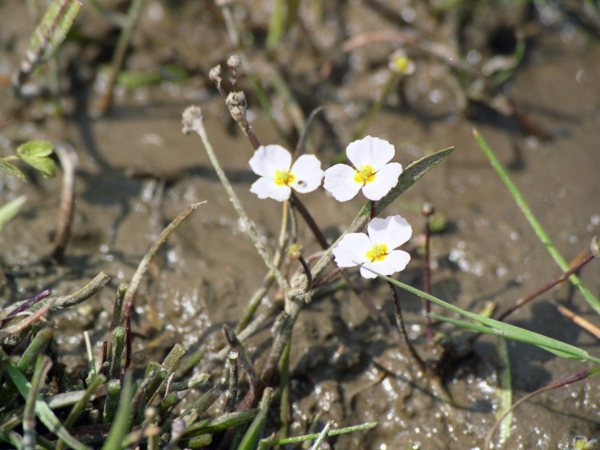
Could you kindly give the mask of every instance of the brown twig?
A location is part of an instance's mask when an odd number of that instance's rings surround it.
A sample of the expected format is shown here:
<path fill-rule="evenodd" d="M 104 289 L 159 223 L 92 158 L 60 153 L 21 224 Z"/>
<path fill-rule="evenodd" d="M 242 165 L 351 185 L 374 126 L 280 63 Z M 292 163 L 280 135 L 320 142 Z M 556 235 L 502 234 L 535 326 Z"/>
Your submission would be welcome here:
<path fill-rule="evenodd" d="M 74 209 L 74 195 L 75 173 L 78 161 L 77 155 L 73 148 L 67 144 L 58 144 L 55 149 L 57 155 L 63 170 L 63 180 L 61 194 L 58 223 L 51 256 L 59 262 L 62 258 L 70 236 L 72 222 Z"/>
<path fill-rule="evenodd" d="M 24 301 L 15 308 L 8 313 L 0 322 L 0 329 L 8 322 L 15 317 L 20 313 L 26 310 L 39 301 L 47 297 L 51 294 L 51 289 L 46 289 L 37 294 L 31 298 Z"/>
<path fill-rule="evenodd" d="M 244 370 L 247 374 L 250 382 L 250 389 L 253 390 L 257 382 L 257 377 L 249 357 L 245 348 L 234 332 L 228 325 L 223 325 L 223 331 L 225 336 L 230 347 L 237 352 L 239 356 L 239 360 Z"/>
<path fill-rule="evenodd" d="M 132 348 L 131 321 L 135 297 L 142 280 L 147 271 L 151 261 L 161 247 L 180 224 L 193 212 L 201 205 L 206 203 L 206 201 L 191 204 L 187 209 L 182 212 L 166 227 L 152 244 L 140 262 L 127 289 L 123 302 L 123 313 L 126 329 L 126 361 L 124 370 L 128 369 L 130 365 Z"/>
<path fill-rule="evenodd" d="M 448 54 L 448 49 L 436 44 L 430 43 L 417 33 L 409 31 L 388 31 L 384 30 L 382 31 L 369 32 L 353 36 L 342 44 L 342 50 L 345 52 L 350 52 L 360 47 L 374 43 L 385 42 L 397 42 L 406 45 L 410 45 L 439 59 L 452 68 L 465 68 L 465 64 L 453 54 Z"/>
<path fill-rule="evenodd" d="M 597 338 L 600 339 L 600 328 L 590 322 L 567 308 L 561 305 L 557 305 L 557 308 L 560 313 L 567 318 L 577 325 Z"/>
<path fill-rule="evenodd" d="M 589 253 L 575 265 L 555 279 L 542 286 L 523 298 L 518 300 L 499 316 L 497 320 L 503 321 L 505 318 L 533 300 L 566 280 L 573 274 L 581 270 L 583 267 L 594 259 L 593 253 Z"/>
<path fill-rule="evenodd" d="M 105 89 L 95 103 L 92 113 L 95 115 L 102 116 L 110 109 L 112 103 L 114 87 L 116 83 L 118 74 L 124 62 L 127 51 L 141 14 L 145 1 L 143 0 L 132 0 L 127 15 L 127 24 L 122 30 L 117 43 L 106 81 L 103 85 Z"/>
<path fill-rule="evenodd" d="M 431 234 L 430 223 L 430 219 L 434 212 L 433 206 L 426 202 L 422 207 L 421 213 L 425 218 L 425 228 L 424 232 L 425 238 L 423 272 L 423 289 L 427 294 L 431 294 L 431 276 L 430 253 L 430 240 Z M 430 314 L 431 312 L 431 302 L 427 299 L 424 304 L 427 323 L 426 328 L 426 334 L 428 342 L 431 342 L 433 338 L 432 321 Z"/>
<path fill-rule="evenodd" d="M 408 349 L 411 356 L 416 363 L 420 371 L 424 374 L 428 374 L 430 371 L 425 363 L 412 344 L 407 333 L 404 322 L 399 297 L 394 285 L 391 283 L 388 284 L 392 292 L 394 301 L 396 322 L 399 333 L 402 337 Z"/>

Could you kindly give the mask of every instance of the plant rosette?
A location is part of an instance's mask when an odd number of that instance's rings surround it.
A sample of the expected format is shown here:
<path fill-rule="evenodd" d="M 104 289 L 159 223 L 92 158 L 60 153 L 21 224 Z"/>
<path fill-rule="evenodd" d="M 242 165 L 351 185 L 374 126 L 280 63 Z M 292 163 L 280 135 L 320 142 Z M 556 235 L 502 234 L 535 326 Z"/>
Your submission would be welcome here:
<path fill-rule="evenodd" d="M 346 164 L 337 164 L 324 171 L 324 188 L 337 200 L 341 202 L 349 201 L 357 195 L 361 190 L 367 199 L 374 201 L 380 200 L 398 183 L 398 179 L 403 170 L 402 165 L 396 162 L 390 162 L 395 154 L 395 147 L 386 140 L 370 136 L 350 143 L 346 149 L 346 154 L 353 167 Z"/>
<path fill-rule="evenodd" d="M 316 190 L 321 184 L 323 173 L 321 169 L 321 162 L 313 155 L 301 155 L 292 165 L 292 154 L 280 145 L 266 145 L 257 149 L 249 162 L 251 168 L 260 178 L 252 184 L 250 191 L 262 199 L 270 198 L 282 202 L 289 198 L 293 190 L 300 193 L 306 193 Z"/>
<path fill-rule="evenodd" d="M 375 218 L 370 221 L 367 228 L 367 233 L 350 233 L 345 235 L 333 250 L 335 261 L 339 268 L 345 268 L 359 266 L 362 277 L 367 278 L 376 278 L 377 274 L 388 275 L 404 270 L 410 260 L 410 254 L 397 248 L 408 241 L 412 235 L 412 227 L 400 214 L 384 218 Z"/>

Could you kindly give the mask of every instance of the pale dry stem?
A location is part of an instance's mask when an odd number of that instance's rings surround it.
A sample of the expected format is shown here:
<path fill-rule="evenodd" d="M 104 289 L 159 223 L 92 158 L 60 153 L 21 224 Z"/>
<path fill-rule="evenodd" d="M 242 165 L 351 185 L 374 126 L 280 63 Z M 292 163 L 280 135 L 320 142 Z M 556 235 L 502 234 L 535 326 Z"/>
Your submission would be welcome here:
<path fill-rule="evenodd" d="M 259 235 L 256 225 L 250 219 L 246 213 L 239 199 L 221 166 L 214 150 L 208 138 L 203 121 L 203 114 L 201 108 L 197 106 L 191 106 L 185 110 L 182 117 L 183 129 L 182 131 L 186 134 L 193 132 L 198 134 L 208 155 L 212 165 L 231 202 L 243 225 L 243 231 L 247 234 L 266 266 L 274 275 L 277 282 L 282 290 L 287 291 L 288 287 L 285 279 L 279 270 L 273 263 L 272 257 L 269 254 L 263 240 Z"/>

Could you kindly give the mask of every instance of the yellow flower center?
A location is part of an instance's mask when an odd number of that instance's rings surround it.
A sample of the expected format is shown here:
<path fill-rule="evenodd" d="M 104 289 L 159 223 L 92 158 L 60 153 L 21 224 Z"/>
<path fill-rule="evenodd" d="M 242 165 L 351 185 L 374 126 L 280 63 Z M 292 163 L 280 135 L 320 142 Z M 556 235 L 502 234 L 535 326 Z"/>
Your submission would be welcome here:
<path fill-rule="evenodd" d="M 274 179 L 275 183 L 279 186 L 289 186 L 293 183 L 295 179 L 294 175 L 290 172 L 282 170 L 278 170 L 275 172 Z"/>
<path fill-rule="evenodd" d="M 366 184 L 372 182 L 375 178 L 376 173 L 372 166 L 368 165 L 363 165 L 358 171 L 357 169 L 354 178 L 355 181 L 362 184 Z"/>
<path fill-rule="evenodd" d="M 371 262 L 375 262 L 379 261 L 384 260 L 388 253 L 388 248 L 386 244 L 375 244 L 366 252 L 366 256 Z"/>

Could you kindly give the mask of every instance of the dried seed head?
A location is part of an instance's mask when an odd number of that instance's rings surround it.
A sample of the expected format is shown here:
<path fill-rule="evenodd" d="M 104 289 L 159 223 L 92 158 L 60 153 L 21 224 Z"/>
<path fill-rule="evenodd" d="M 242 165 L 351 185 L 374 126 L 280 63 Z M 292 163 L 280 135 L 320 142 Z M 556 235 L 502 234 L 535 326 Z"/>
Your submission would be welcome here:
<path fill-rule="evenodd" d="M 221 72 L 222 72 L 221 65 L 219 64 L 210 69 L 209 74 L 209 79 L 214 82 L 220 82 L 220 81 L 222 77 Z"/>
<path fill-rule="evenodd" d="M 182 131 L 185 135 L 191 132 L 196 132 L 203 127 L 203 114 L 201 108 L 197 106 L 190 106 L 183 112 L 182 117 L 182 122 L 183 126 Z"/>
<path fill-rule="evenodd" d="M 147 407 L 144 412 L 144 416 L 146 421 L 151 422 L 155 420 L 158 416 L 158 409 L 155 407 Z"/>
<path fill-rule="evenodd" d="M 229 110 L 231 117 L 243 128 L 245 127 L 241 125 L 246 123 L 246 118 L 247 104 L 245 95 L 243 91 L 237 91 L 229 93 L 226 99 L 226 104 Z"/>
<path fill-rule="evenodd" d="M 593 236 L 590 247 L 591 252 L 594 257 L 598 257 L 600 253 L 600 241 L 598 237 L 597 236 Z"/>
<path fill-rule="evenodd" d="M 241 60 L 239 56 L 240 55 L 234 54 L 230 55 L 227 61 L 227 64 L 229 68 L 235 71 L 236 71 L 240 68 L 241 64 Z"/>
<path fill-rule="evenodd" d="M 429 217 L 433 215 L 435 211 L 435 210 L 432 204 L 428 202 L 424 202 L 421 209 L 421 214 L 425 217 Z"/>
<path fill-rule="evenodd" d="M 221 95 L 224 95 L 224 92 L 222 88 L 222 69 L 220 64 L 215 66 L 209 71 L 209 79 L 214 83 L 218 90 Z"/>

